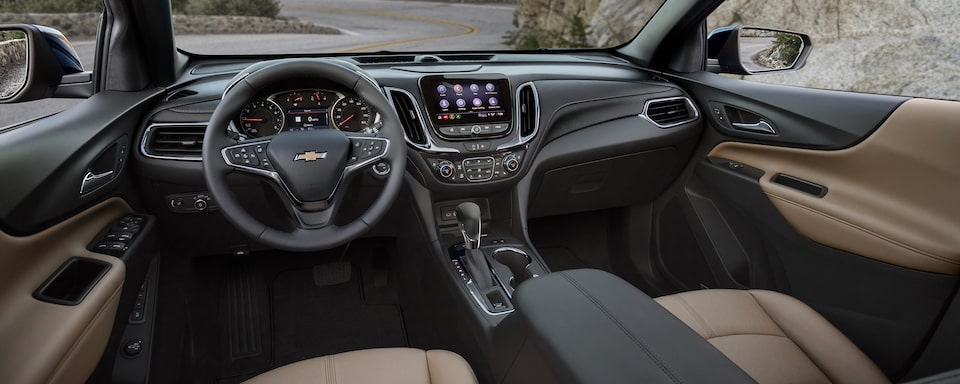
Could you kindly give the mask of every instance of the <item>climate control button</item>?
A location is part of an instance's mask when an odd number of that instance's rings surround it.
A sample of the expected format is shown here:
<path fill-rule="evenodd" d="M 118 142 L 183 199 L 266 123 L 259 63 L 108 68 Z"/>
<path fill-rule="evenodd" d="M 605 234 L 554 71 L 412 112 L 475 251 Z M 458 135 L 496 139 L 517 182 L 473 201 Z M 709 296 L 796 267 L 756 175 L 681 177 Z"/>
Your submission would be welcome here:
<path fill-rule="evenodd" d="M 504 169 L 508 172 L 516 172 L 520 167 L 520 162 L 518 158 L 515 154 L 510 154 L 505 156 L 503 160 L 503 165 Z"/>
<path fill-rule="evenodd" d="M 455 171 L 455 165 L 451 162 L 447 160 L 441 160 L 438 167 L 438 171 L 441 177 L 449 179 L 454 175 Z"/>

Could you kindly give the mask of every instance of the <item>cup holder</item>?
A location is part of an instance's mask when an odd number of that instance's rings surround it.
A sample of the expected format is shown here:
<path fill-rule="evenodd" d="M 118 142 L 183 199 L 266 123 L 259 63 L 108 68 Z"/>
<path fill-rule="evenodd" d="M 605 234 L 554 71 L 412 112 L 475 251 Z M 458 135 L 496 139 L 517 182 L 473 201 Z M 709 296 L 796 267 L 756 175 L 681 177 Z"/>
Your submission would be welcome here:
<path fill-rule="evenodd" d="M 520 250 L 513 248 L 501 248 L 494 251 L 493 256 L 494 260 L 508 267 L 513 275 L 509 280 L 510 286 L 514 289 L 523 282 L 531 278 L 537 277 L 529 268 L 532 262 L 531 256 Z"/>

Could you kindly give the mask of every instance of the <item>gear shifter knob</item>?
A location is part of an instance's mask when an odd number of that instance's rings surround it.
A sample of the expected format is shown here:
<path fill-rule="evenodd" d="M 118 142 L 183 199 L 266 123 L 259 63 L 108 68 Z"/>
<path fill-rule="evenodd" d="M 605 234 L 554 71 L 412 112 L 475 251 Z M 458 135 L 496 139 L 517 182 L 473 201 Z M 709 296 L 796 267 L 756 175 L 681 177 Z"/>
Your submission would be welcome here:
<path fill-rule="evenodd" d="M 456 209 L 456 217 L 458 221 L 460 230 L 464 237 L 465 245 L 467 249 L 479 249 L 480 245 L 481 231 L 481 211 L 479 206 L 472 202 L 465 202 L 458 205 Z"/>

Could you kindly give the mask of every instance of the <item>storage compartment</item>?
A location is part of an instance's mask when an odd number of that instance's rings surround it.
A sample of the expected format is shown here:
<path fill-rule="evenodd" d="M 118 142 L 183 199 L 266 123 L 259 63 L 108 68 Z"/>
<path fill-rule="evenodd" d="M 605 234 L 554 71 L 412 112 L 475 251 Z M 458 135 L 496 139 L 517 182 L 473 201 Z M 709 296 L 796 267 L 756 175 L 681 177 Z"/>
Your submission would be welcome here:
<path fill-rule="evenodd" d="M 62 305 L 76 305 L 82 302 L 85 297 L 101 279 L 111 266 L 108 262 L 93 259 L 77 257 L 73 257 L 68 260 L 34 292 L 34 297 L 39 300 Z"/>
<path fill-rule="evenodd" d="M 531 201 L 530 217 L 548 216 L 626 206 L 654 199 L 664 190 L 678 173 L 684 162 L 675 148 L 669 147 L 649 151 L 597 160 L 580 164 L 549 170 L 543 174 L 534 197 Z"/>

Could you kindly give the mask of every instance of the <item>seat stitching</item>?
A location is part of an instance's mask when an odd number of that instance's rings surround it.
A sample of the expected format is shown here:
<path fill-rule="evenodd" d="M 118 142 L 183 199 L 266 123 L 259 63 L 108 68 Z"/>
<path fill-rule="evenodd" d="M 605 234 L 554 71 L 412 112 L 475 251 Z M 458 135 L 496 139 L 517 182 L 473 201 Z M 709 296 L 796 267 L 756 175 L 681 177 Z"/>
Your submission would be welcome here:
<path fill-rule="evenodd" d="M 709 340 L 721 338 L 725 337 L 740 336 L 768 336 L 784 338 L 789 339 L 789 337 L 782 335 L 767 333 L 742 332 L 744 333 L 733 333 L 713 336 L 705 339 Z"/>
<path fill-rule="evenodd" d="M 768 336 L 773 337 L 784 338 L 790 340 L 788 337 L 781 335 L 762 333 L 733 333 L 735 334 L 730 334 L 719 336 L 713 337 L 706 340 L 720 339 L 720 338 L 740 336 Z"/>
<path fill-rule="evenodd" d="M 333 384 L 337 384 L 338 380 L 336 373 L 336 369 L 335 354 L 328 359 L 327 363 L 328 367 L 327 372 L 329 383 Z"/>
<path fill-rule="evenodd" d="M 702 318 L 698 312 L 681 296 L 683 295 L 674 296 L 685 310 L 687 310 L 698 324 L 702 326 L 707 333 L 707 339 L 712 338 L 717 333 L 709 325 L 706 319 Z"/>
<path fill-rule="evenodd" d="M 786 336 L 792 343 L 804 353 L 805 357 L 832 382 L 836 381 L 832 376 L 811 357 L 810 353 L 806 350 L 792 338 L 790 337 L 788 333 L 766 309 L 751 291 L 747 290 L 746 292 L 756 303 L 764 313 Z"/>
<path fill-rule="evenodd" d="M 427 351 L 424 351 L 423 353 L 425 361 L 425 364 L 427 368 L 428 379 L 428 383 L 433 383 L 432 375 L 432 371 L 430 365 L 430 360 L 428 354 L 427 356 Z"/>
<path fill-rule="evenodd" d="M 623 323 L 617 319 L 595 298 L 575 281 L 565 273 L 558 273 L 563 277 L 578 290 L 599 309 L 605 314 L 607 318 L 617 325 L 620 330 L 628 336 L 650 359 L 654 361 L 657 366 L 675 383 L 682 383 L 683 381 L 670 369 L 665 365 L 657 355 L 640 340 L 638 336 L 628 330 Z"/>

